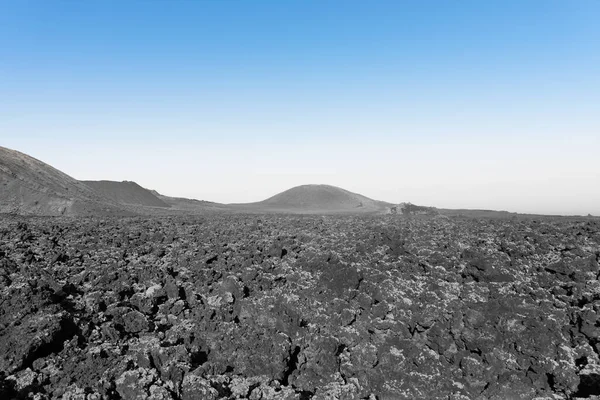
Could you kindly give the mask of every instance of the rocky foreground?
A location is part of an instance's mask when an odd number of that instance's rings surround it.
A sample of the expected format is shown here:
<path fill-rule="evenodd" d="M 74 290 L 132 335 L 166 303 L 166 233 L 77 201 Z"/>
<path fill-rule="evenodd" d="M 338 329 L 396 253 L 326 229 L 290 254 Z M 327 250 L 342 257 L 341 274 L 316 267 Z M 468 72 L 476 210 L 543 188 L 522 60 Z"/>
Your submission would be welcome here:
<path fill-rule="evenodd" d="M 114 219 L 36 219 L 0 218 L 0 398 L 50 399 L 329 399 L 542 399 L 593 398 L 600 393 L 600 222 L 591 220 L 481 220 L 440 218 L 265 216 L 228 216 L 196 218 Z"/>

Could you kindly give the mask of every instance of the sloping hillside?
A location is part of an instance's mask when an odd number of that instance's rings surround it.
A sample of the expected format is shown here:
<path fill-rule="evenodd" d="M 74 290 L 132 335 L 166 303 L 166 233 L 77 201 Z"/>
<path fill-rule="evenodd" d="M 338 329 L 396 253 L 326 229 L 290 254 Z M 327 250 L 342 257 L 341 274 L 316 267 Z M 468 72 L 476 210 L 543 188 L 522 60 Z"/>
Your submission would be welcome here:
<path fill-rule="evenodd" d="M 45 163 L 23 153 L 0 146 L 0 213 L 9 213 L 25 215 L 127 215 L 132 213 L 124 210 L 110 200 L 103 197 L 87 186 L 73 178 Z"/>
<path fill-rule="evenodd" d="M 114 181 L 100 180 L 102 181 L 81 181 L 87 186 L 104 196 L 113 200 L 118 203 L 125 205 L 137 205 L 155 207 L 169 207 L 171 206 L 159 198 L 150 191 L 133 182 L 129 181 L 118 182 Z"/>
<path fill-rule="evenodd" d="M 287 190 L 263 201 L 255 203 L 243 204 L 237 204 L 232 206 L 268 212 L 316 213 L 373 213 L 384 212 L 391 204 L 374 200 L 362 195 L 348 191 L 338 187 L 327 185 L 302 185 Z"/>

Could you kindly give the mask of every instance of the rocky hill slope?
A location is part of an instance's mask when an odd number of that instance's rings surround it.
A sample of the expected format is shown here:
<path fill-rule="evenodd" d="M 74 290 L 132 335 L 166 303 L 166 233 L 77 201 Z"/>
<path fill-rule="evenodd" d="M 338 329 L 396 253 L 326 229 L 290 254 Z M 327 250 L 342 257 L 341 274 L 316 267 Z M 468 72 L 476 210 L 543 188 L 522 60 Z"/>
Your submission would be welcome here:
<path fill-rule="evenodd" d="M 238 207 L 271 212 L 310 213 L 374 213 L 383 212 L 389 208 L 391 204 L 384 202 L 374 200 L 362 195 L 348 191 L 338 187 L 327 185 L 318 185 L 312 184 L 294 187 L 260 202 L 245 204 L 241 204 L 231 205 Z"/>
<path fill-rule="evenodd" d="M 114 181 L 102 180 L 100 181 L 81 181 L 87 186 L 106 197 L 111 199 L 118 203 L 125 205 L 137 205 L 155 207 L 169 207 L 171 206 L 152 193 L 151 191 L 142 187 L 135 182 L 127 181 L 120 182 Z"/>
<path fill-rule="evenodd" d="M 121 215 L 131 213 L 122 209 L 115 203 L 99 194 L 89 187 L 66 174 L 39 160 L 20 152 L 0 146 L 0 213 L 9 213 L 27 215 Z"/>

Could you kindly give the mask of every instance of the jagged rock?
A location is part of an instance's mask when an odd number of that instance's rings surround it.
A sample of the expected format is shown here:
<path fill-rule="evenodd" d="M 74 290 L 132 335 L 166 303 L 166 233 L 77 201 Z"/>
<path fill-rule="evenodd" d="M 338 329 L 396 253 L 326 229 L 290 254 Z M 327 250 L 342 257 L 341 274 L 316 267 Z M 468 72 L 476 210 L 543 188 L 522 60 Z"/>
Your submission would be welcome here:
<path fill-rule="evenodd" d="M 468 263 L 463 272 L 463 277 L 470 277 L 478 282 L 512 282 L 514 278 L 509 271 L 508 265 L 510 261 L 503 253 L 497 253 L 494 257 L 487 255 L 483 255 L 476 251 L 471 249 L 467 249 L 461 254 L 461 258 L 465 260 Z"/>
<path fill-rule="evenodd" d="M 6 379 L 13 382 L 14 388 L 17 391 L 22 393 L 28 391 L 32 390 L 34 387 L 40 385 L 41 381 L 39 374 L 33 371 L 29 368 L 27 368 L 19 372 L 14 375 L 8 376 Z"/>
<path fill-rule="evenodd" d="M 332 292 L 337 297 L 350 298 L 356 295 L 355 291 L 359 286 L 363 278 L 361 273 L 354 267 L 342 265 L 343 264 L 330 264 L 322 273 L 319 280 L 319 283 Z"/>
<path fill-rule="evenodd" d="M 168 390 L 161 386 L 156 373 L 153 369 L 139 368 L 138 369 L 124 372 L 116 381 L 116 389 L 120 396 L 125 400 L 140 400 L 144 399 L 153 400 L 171 400 L 173 397 Z"/>
<path fill-rule="evenodd" d="M 175 279 L 169 276 L 166 281 L 164 288 L 168 298 L 171 299 L 178 300 L 180 297 L 180 289 L 175 280 Z"/>
<path fill-rule="evenodd" d="M 219 392 L 214 388 L 212 386 L 208 380 L 204 378 L 199 374 L 193 373 L 186 374 L 182 382 L 181 395 L 181 400 L 195 400 L 199 399 L 208 400 L 215 400 L 219 398 Z"/>
<path fill-rule="evenodd" d="M 600 268 L 600 223 L 571 220 L 488 220 L 424 218 L 393 220 L 383 218 L 264 216 L 258 225 L 255 217 L 214 215 L 200 218 L 46 220 L 29 218 L 25 229 L 12 219 L 0 219 L 0 398 L 63 398 L 93 400 L 102 398 L 209 399 L 231 398 L 272 399 L 341 398 L 354 399 L 495 399 L 592 398 L 598 394 L 600 284 L 596 278 Z"/>
<path fill-rule="evenodd" d="M 340 362 L 338 356 L 339 346 L 340 344 L 338 340 L 332 337 L 321 337 L 311 341 L 311 343 L 298 354 L 297 368 L 293 373 L 291 381 L 293 385 L 309 392 L 313 392 L 319 387 L 330 381 L 338 370 Z"/>
<path fill-rule="evenodd" d="M 41 311 L 27 317 L 9 330 L 0 333 L 0 370 L 10 373 L 19 370 L 33 362 L 36 358 L 60 351 L 64 341 L 69 339 L 75 334 L 76 328 L 71 317 L 65 311 L 53 314 Z"/>
<path fill-rule="evenodd" d="M 127 313 L 123 317 L 123 325 L 125 332 L 132 333 L 138 333 L 150 330 L 150 325 L 147 319 L 143 314 L 138 311 L 133 310 Z"/>

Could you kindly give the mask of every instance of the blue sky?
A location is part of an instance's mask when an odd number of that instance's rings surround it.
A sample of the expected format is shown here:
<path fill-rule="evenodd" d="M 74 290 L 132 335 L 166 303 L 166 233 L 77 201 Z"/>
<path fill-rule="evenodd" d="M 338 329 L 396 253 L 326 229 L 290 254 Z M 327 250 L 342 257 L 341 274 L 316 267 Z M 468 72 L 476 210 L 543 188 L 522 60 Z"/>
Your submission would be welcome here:
<path fill-rule="evenodd" d="M 448 207 L 490 208 L 524 212 L 600 214 L 600 1 L 283 1 L 0 1 L 0 144 L 28 153 L 80 179 L 132 180 L 163 193 L 226 202 L 256 201 L 301 183 L 329 183 L 382 200 Z"/>

